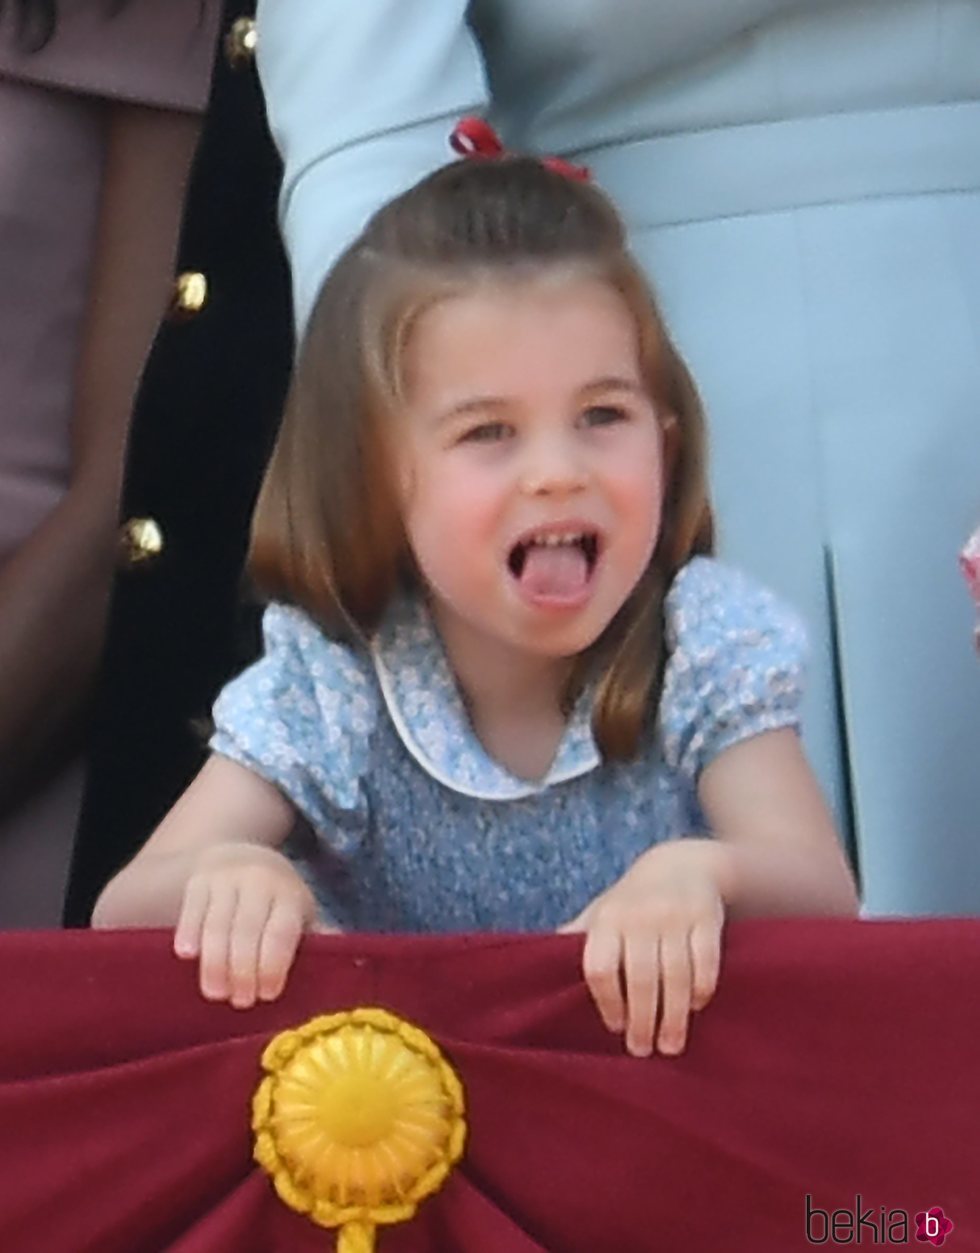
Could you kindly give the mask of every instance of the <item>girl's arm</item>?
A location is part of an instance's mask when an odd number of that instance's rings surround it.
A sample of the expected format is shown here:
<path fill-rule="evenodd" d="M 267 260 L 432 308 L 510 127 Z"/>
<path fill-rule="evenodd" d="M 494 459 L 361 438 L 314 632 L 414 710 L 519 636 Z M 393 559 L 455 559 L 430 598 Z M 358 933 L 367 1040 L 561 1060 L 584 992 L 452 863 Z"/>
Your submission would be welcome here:
<path fill-rule="evenodd" d="M 725 916 L 855 916 L 859 902 L 832 822 L 793 729 L 780 729 L 754 735 L 721 752 L 701 773 L 699 792 L 702 808 L 716 837 L 674 839 L 653 846 L 615 883 L 561 930 L 587 932 L 582 963 L 586 981 L 608 1028 L 625 1032 L 627 1049 L 640 1057 L 650 1053 L 656 1033 L 660 1050 L 670 1056 L 685 1047 L 689 1014 L 704 1007 L 714 994 L 721 964 L 721 935 Z"/>
<path fill-rule="evenodd" d="M 715 839 L 699 841 L 683 840 L 683 845 L 700 845 L 707 863 L 713 867 L 729 917 L 764 916 L 856 916 L 859 902 L 853 878 L 820 789 L 806 761 L 797 734 L 789 728 L 757 734 L 724 751 L 704 768 L 699 783 L 699 799 Z"/>
<path fill-rule="evenodd" d="M 111 880 L 97 900 L 91 924 L 96 928 L 172 926 L 180 919 L 188 883 L 202 863 L 239 863 L 246 854 L 258 865 L 286 860 L 275 851 L 285 841 L 297 819 L 292 805 L 273 784 L 227 758 L 213 755 L 133 860 Z"/>
<path fill-rule="evenodd" d="M 108 884 L 95 906 L 94 927 L 160 926 L 176 924 L 173 947 L 178 957 L 199 961 L 199 987 L 209 1000 L 228 1000 L 235 1008 L 249 1008 L 257 999 L 270 1000 L 280 995 L 303 933 L 316 925 L 316 905 L 312 892 L 290 861 L 278 850 L 296 822 L 293 807 L 272 784 L 229 759 L 213 755 L 134 860 Z"/>

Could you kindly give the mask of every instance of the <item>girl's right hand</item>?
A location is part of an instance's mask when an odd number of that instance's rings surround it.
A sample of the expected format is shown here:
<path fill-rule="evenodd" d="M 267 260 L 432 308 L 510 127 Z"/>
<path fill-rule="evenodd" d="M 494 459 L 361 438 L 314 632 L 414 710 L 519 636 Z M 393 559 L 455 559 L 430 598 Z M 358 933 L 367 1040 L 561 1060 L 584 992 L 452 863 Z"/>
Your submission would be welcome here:
<path fill-rule="evenodd" d="M 254 844 L 224 843 L 203 850 L 186 885 L 174 939 L 174 951 L 180 959 L 200 959 L 200 990 L 207 1000 L 228 1000 L 234 1008 L 249 1008 L 258 1000 L 272 1000 L 280 995 L 303 932 L 314 928 L 317 910 L 313 894 L 286 856 L 274 849 Z"/>

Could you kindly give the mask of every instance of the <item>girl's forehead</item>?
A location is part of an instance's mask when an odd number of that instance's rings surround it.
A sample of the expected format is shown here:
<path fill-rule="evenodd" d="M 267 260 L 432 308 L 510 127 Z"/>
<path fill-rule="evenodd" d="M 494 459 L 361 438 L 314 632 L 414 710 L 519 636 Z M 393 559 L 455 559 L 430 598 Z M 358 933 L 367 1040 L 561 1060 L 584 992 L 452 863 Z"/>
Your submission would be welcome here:
<path fill-rule="evenodd" d="M 590 277 L 546 274 L 540 277 L 481 283 L 440 298 L 420 314 L 406 345 L 406 381 L 417 386 L 469 374 L 489 375 L 536 366 L 569 375 L 603 366 L 639 372 L 639 330 L 637 321 L 622 295 L 606 282 Z"/>
<path fill-rule="evenodd" d="M 471 317 L 504 318 L 558 306 L 573 307 L 579 312 L 598 319 L 633 320 L 633 315 L 621 293 L 605 278 L 568 267 L 556 266 L 536 268 L 525 272 L 490 274 L 453 288 L 434 300 L 424 316 L 441 311 L 457 318 L 463 310 Z"/>

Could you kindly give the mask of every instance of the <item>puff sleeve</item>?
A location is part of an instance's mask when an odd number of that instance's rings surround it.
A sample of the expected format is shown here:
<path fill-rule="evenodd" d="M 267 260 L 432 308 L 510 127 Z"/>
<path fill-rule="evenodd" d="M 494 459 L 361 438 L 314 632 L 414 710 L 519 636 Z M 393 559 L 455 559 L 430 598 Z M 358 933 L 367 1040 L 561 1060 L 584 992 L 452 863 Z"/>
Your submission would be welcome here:
<path fill-rule="evenodd" d="M 318 836 L 340 854 L 354 850 L 365 832 L 368 818 L 364 784 L 378 703 L 367 668 L 350 649 L 329 640 L 301 610 L 273 603 L 263 617 L 264 656 L 227 685 L 219 695 L 213 711 L 215 730 L 210 742 L 211 750 L 235 761 L 277 786 L 307 819 Z"/>
<path fill-rule="evenodd" d="M 660 728 L 666 764 L 695 783 L 702 770 L 724 750 L 763 731 L 799 726 L 806 652 L 806 635 L 799 617 L 778 598 L 745 576 L 709 558 L 695 558 L 677 575 L 665 603 L 667 659 L 660 713 Z"/>
<path fill-rule="evenodd" d="M 488 96 L 482 57 L 466 20 L 467 0 L 422 3 L 417 0 L 260 0 L 257 11 L 257 63 L 271 130 L 284 162 L 279 221 L 291 261 L 297 329 L 302 330 L 326 273 L 376 208 L 452 158 L 448 142 L 453 125 L 464 114 L 484 112 Z"/>

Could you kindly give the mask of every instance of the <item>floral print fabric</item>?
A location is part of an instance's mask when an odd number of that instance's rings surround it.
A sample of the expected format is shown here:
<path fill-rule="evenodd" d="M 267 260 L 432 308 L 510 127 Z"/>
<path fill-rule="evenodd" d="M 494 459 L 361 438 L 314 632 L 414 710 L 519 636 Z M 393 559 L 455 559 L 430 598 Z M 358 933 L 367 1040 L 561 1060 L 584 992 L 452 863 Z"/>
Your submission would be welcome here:
<path fill-rule="evenodd" d="M 213 748 L 278 786 L 308 822 L 314 838 L 298 856 L 328 918 L 346 928 L 381 930 L 535 930 L 556 928 L 617 879 L 643 851 L 658 842 L 707 832 L 697 799 L 697 778 L 713 758 L 738 741 L 771 729 L 798 726 L 806 638 L 796 615 L 753 581 L 711 559 L 697 557 L 678 574 L 664 603 L 668 660 L 659 709 L 635 760 L 603 763 L 590 730 L 593 689 L 582 691 L 548 774 L 538 782 L 519 778 L 487 755 L 471 726 L 455 678 L 423 598 L 405 598 L 393 603 L 368 651 L 328 640 L 313 620 L 297 608 L 272 603 L 264 617 L 265 655 L 224 689 L 216 703 Z"/>

